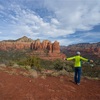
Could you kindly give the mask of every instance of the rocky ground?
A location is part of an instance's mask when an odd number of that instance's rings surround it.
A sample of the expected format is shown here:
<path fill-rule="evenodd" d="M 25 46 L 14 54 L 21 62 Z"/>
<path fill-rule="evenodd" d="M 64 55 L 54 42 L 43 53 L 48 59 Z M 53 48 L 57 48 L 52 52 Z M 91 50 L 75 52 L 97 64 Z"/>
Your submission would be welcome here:
<path fill-rule="evenodd" d="M 0 67 L 0 100 L 100 100 L 100 80 L 96 80 L 92 79 L 82 78 L 80 86 L 73 83 L 73 77 L 67 76 L 59 76 L 57 77 L 51 76 L 39 75 L 39 77 L 35 71 L 35 74 L 32 73 L 22 69 L 8 68 L 7 67 L 3 68 Z"/>

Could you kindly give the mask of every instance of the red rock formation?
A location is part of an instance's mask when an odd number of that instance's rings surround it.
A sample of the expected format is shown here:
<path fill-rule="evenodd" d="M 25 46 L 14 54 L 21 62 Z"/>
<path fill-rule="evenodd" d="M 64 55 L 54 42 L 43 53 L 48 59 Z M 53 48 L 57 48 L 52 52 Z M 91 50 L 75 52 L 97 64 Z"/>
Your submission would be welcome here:
<path fill-rule="evenodd" d="M 49 54 L 53 52 L 53 49 L 52 44 L 53 43 L 49 42 L 48 41 L 47 48 Z"/>
<path fill-rule="evenodd" d="M 40 40 L 36 40 L 36 41 L 31 43 L 31 49 L 34 50 L 42 50 L 40 51 L 47 50 L 49 54 L 50 53 L 60 53 L 60 49 L 59 42 L 55 41 L 54 43 L 49 42 L 51 41 L 45 40 L 41 43 L 40 44 Z"/>
<path fill-rule="evenodd" d="M 83 53 L 81 54 L 86 53 L 91 55 L 95 55 L 99 57 L 100 57 L 100 42 L 96 43 L 90 43 L 92 44 L 88 43 L 83 43 L 72 45 L 65 47 L 64 47 L 62 51 L 66 52 L 64 53 L 68 52 L 71 53 L 69 52 L 74 52 L 79 51 Z M 64 49 L 65 49 L 65 50 L 64 51 Z"/>
<path fill-rule="evenodd" d="M 50 41 L 46 40 L 45 39 L 42 43 L 42 49 L 47 49 L 47 46 Z"/>
<path fill-rule="evenodd" d="M 38 38 L 37 40 L 33 40 L 24 36 L 25 37 L 20 38 L 16 40 L 5 40 L 1 42 L 0 43 L 0 50 L 7 50 L 5 51 L 10 50 L 21 50 L 25 49 L 23 50 L 27 49 L 31 49 L 32 50 L 32 54 L 34 55 L 38 55 L 42 58 L 50 59 L 54 59 L 61 58 L 59 59 L 63 58 L 63 54 L 61 53 L 60 52 L 60 47 L 59 42 L 55 41 L 56 42 L 52 43 L 48 40 L 44 40 L 42 43 Z"/>
<path fill-rule="evenodd" d="M 60 53 L 60 49 L 59 42 L 55 41 L 53 44 L 52 49 L 53 49 L 53 53 Z"/>
<path fill-rule="evenodd" d="M 34 48 L 32 49 L 39 50 L 43 47 L 41 47 L 41 43 L 39 39 L 35 41 L 33 45 L 35 46 L 33 46 Z"/>
<path fill-rule="evenodd" d="M 5 51 L 10 50 L 17 50 L 26 49 L 30 48 L 30 43 L 28 42 L 0 42 L 0 50 L 7 50 Z"/>
<path fill-rule="evenodd" d="M 64 54 L 60 53 L 60 47 L 59 42 L 55 41 L 54 43 L 49 42 L 51 41 L 45 40 L 41 43 L 40 43 L 39 39 L 37 43 L 36 41 L 32 43 L 31 44 L 31 48 L 33 51 L 33 55 L 37 54 L 38 55 L 39 53 L 39 57 L 43 59 L 50 59 L 48 60 L 52 59 L 51 60 L 56 59 L 60 58 L 58 59 L 62 59 L 66 56 Z"/>

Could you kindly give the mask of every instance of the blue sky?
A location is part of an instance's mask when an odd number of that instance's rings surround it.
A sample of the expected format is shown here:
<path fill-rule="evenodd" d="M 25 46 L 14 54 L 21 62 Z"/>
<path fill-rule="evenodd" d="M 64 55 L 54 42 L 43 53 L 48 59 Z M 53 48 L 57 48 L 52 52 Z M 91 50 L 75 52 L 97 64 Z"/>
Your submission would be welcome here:
<path fill-rule="evenodd" d="M 17 39 L 23 36 L 26 36 L 33 39 L 33 40 L 40 39 L 41 41 L 47 39 L 53 42 L 56 40 L 60 42 L 60 45 L 66 45 L 80 43 L 87 43 L 87 42 L 91 43 L 100 42 L 100 0 L 0 0 L 0 41 L 4 40 L 13 39 Z"/>

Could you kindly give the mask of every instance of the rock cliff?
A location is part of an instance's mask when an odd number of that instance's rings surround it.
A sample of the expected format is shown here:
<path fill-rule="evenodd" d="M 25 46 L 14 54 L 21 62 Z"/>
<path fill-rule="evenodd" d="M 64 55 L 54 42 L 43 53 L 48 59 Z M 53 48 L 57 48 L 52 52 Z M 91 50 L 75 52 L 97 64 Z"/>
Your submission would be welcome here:
<path fill-rule="evenodd" d="M 23 36 L 23 37 L 16 40 L 4 40 L 0 42 L 0 50 L 6 50 L 4 51 L 11 50 L 19 50 L 26 49 L 30 48 L 30 44 L 33 40 L 29 38 L 28 38 L 25 36 Z"/>
<path fill-rule="evenodd" d="M 13 50 L 24 50 L 28 49 L 31 50 L 31 54 L 34 55 L 38 55 L 42 57 L 43 58 L 48 57 L 52 57 L 49 59 L 56 58 L 63 58 L 64 54 L 60 53 L 60 47 L 59 42 L 55 41 L 54 43 L 51 43 L 51 41 L 47 40 L 42 41 L 42 43 L 38 38 L 37 40 L 33 40 L 29 38 L 28 38 L 25 36 L 16 40 L 5 40 L 0 42 L 0 50 L 6 50 L 4 51 Z"/>
<path fill-rule="evenodd" d="M 42 42 L 41 43 L 39 39 L 34 41 L 31 43 L 31 49 L 34 50 L 41 51 L 45 51 L 45 50 L 49 53 L 60 53 L 60 47 L 59 42 L 55 41 L 56 42 L 52 43 L 48 40 L 45 40 Z"/>
<path fill-rule="evenodd" d="M 54 43 L 50 43 L 52 42 L 48 40 L 44 40 L 43 42 L 40 42 L 39 38 L 38 40 L 36 40 L 32 42 L 30 47 L 33 52 L 32 51 L 32 55 L 39 55 L 41 58 L 46 59 L 52 59 L 50 60 L 55 59 L 59 59 L 57 58 L 62 59 L 66 56 L 64 54 L 60 52 L 60 47 L 59 42 L 55 41 Z"/>
<path fill-rule="evenodd" d="M 13 50 L 19 50 L 26 49 L 30 48 L 30 43 L 28 42 L 0 42 L 0 50 L 6 50 L 4 51 Z"/>
<path fill-rule="evenodd" d="M 84 53 L 90 55 L 94 55 L 98 57 L 100 57 L 100 42 L 97 43 L 90 43 L 92 44 L 88 43 L 82 43 L 66 46 L 68 47 L 61 47 L 61 51 L 66 52 L 73 53 L 74 55 L 76 51 L 78 51 L 82 52 L 83 55 Z"/>

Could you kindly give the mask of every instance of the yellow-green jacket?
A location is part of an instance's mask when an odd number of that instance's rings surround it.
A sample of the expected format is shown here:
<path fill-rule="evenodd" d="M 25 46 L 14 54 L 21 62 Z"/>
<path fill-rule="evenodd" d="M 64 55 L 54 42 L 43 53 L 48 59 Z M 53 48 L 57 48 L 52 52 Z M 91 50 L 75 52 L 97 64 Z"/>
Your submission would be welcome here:
<path fill-rule="evenodd" d="M 81 62 L 82 60 L 86 61 L 90 61 L 88 59 L 84 58 L 79 55 L 75 56 L 65 59 L 68 60 L 75 60 L 74 68 L 75 67 L 81 67 Z"/>

